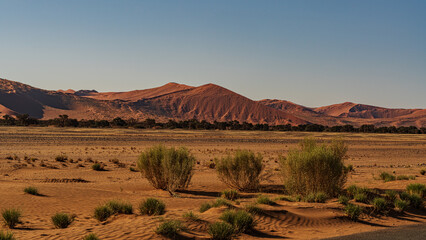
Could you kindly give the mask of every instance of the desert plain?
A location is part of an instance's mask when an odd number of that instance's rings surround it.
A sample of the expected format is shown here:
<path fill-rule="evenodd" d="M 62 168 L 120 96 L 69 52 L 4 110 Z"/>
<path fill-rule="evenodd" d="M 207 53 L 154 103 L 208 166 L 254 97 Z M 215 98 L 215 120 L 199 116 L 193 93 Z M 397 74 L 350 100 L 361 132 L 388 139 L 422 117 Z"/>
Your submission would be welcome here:
<path fill-rule="evenodd" d="M 426 183 L 426 176 L 419 174 L 421 169 L 426 169 L 426 135 L 393 134 L 336 133 L 277 132 L 267 131 L 204 131 L 136 129 L 95 129 L 40 127 L 0 127 L 0 209 L 19 208 L 22 212 L 22 222 L 12 231 L 17 239 L 81 239 L 89 233 L 94 233 L 101 239 L 163 239 L 155 233 L 156 227 L 167 219 L 181 220 L 187 228 L 179 234 L 182 239 L 208 239 L 207 229 L 210 223 L 216 222 L 226 207 L 212 208 L 202 213 L 198 212 L 201 204 L 215 200 L 228 187 L 219 180 L 212 165 L 214 159 L 231 154 L 238 149 L 248 149 L 262 154 L 265 167 L 259 192 L 251 193 L 242 193 L 242 197 L 233 206 L 239 209 L 255 201 L 259 193 L 273 199 L 285 195 L 279 169 L 279 156 L 286 156 L 289 149 L 297 147 L 298 142 L 307 137 L 314 137 L 324 142 L 337 137 L 345 140 L 349 148 L 345 163 L 353 165 L 354 171 L 349 174 L 346 186 L 353 184 L 379 190 L 404 190 L 409 183 Z M 323 203 L 312 203 L 277 200 L 275 205 L 260 205 L 265 214 L 255 216 L 256 226 L 250 234 L 241 234 L 236 239 L 320 239 L 413 224 L 426 223 L 426 211 L 410 208 L 402 213 L 390 212 L 383 214 L 364 213 L 357 222 L 348 219 L 337 199 L 330 199 Z M 158 144 L 187 147 L 196 158 L 195 172 L 188 189 L 171 196 L 168 192 L 153 188 L 140 172 L 129 170 L 136 167 L 136 161 L 143 150 Z M 113 199 L 131 202 L 135 210 L 132 215 L 114 215 L 104 222 L 100 222 L 93 217 L 93 210 L 99 205 Z M 140 215 L 137 209 L 140 201 L 148 197 L 154 197 L 166 202 L 166 214 L 159 216 Z M 74 221 L 67 229 L 56 229 L 51 221 L 51 216 L 58 212 L 64 212 L 77 215 Z M 400 175 L 415 175 L 415 180 L 400 180 L 385 182 L 377 177 L 383 171 Z M 24 193 L 23 188 L 34 185 L 42 196 L 36 196 Z M 191 210 L 199 216 L 199 221 L 186 220 L 182 215 Z M 94 171 L 91 166 L 96 162 L 104 163 L 106 171 Z M 55 160 L 58 155 L 68 156 L 63 163 Z M 1 229 L 7 230 L 2 224 Z"/>

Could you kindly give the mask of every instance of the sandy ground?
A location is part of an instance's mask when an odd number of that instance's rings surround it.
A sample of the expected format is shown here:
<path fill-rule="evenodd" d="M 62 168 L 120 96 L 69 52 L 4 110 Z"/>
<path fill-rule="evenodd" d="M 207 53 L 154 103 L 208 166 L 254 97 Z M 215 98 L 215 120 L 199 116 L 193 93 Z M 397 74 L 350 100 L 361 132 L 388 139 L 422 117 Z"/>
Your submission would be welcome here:
<path fill-rule="evenodd" d="M 162 239 L 153 232 L 164 219 L 180 219 L 187 227 L 181 238 L 208 239 L 207 229 L 209 224 L 216 221 L 225 208 L 213 208 L 203 213 L 198 211 L 201 204 L 216 199 L 221 191 L 228 188 L 216 178 L 215 170 L 208 167 L 215 157 L 221 157 L 238 149 L 249 149 L 262 154 L 266 165 L 262 183 L 263 187 L 262 193 L 273 198 L 280 196 L 281 183 L 278 168 L 278 159 L 305 137 L 312 136 L 324 140 L 340 137 L 346 140 L 349 146 L 347 164 L 353 164 L 355 170 L 348 179 L 348 185 L 355 184 L 371 188 L 403 190 L 408 183 L 426 183 L 426 177 L 419 174 L 420 169 L 426 169 L 426 135 L 416 135 L 327 133 L 212 131 L 100 129 L 91 129 L 0 127 L 0 208 L 20 208 L 23 214 L 22 221 L 13 232 L 18 239 L 81 239 L 89 233 L 95 233 L 102 239 Z M 318 239 L 426 222 L 426 211 L 410 209 L 403 214 L 363 215 L 359 222 L 353 222 L 345 217 L 341 206 L 335 198 L 323 203 L 313 203 L 278 201 L 276 206 L 261 205 L 266 214 L 256 216 L 257 224 L 253 233 L 240 235 L 239 239 L 281 238 L 300 239 Z M 187 146 L 197 159 L 196 171 L 188 190 L 173 198 L 166 192 L 154 189 L 139 173 L 130 171 L 141 151 L 158 143 L 170 146 Z M 119 199 L 131 202 L 136 210 L 134 215 L 117 215 L 102 223 L 93 218 L 93 211 L 96 206 L 112 199 Z M 167 207 L 165 215 L 152 217 L 139 215 L 137 208 L 139 202 L 147 197 L 155 197 L 164 201 Z M 55 212 L 65 212 L 78 215 L 68 229 L 55 229 L 50 219 Z M 384 183 L 376 178 L 382 170 L 399 174 L 416 175 L 416 180 L 401 180 Z M 258 193 L 246 193 L 235 208 L 254 202 Z M 181 215 L 192 209 L 202 220 L 197 222 L 186 221 Z M 22 189 L 28 186 L 36 186 L 44 197 L 25 194 Z M 98 172 L 91 169 L 93 161 L 105 163 L 107 171 Z M 55 156 L 63 154 L 69 156 L 66 162 L 55 162 Z M 126 167 L 119 167 L 108 160 L 118 158 Z M 16 156 L 20 159 L 5 159 Z"/>

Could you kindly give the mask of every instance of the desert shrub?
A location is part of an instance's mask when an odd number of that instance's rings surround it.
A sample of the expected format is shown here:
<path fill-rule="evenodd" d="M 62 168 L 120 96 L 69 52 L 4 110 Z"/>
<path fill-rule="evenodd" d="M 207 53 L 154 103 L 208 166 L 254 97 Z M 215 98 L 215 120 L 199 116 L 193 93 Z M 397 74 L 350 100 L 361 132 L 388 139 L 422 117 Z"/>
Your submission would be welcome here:
<path fill-rule="evenodd" d="M 338 199 L 338 202 L 343 205 L 347 205 L 349 201 L 349 198 L 348 197 L 344 195 L 340 195 Z"/>
<path fill-rule="evenodd" d="M 11 208 L 12 209 L 6 209 L 2 210 L 2 215 L 4 223 L 10 228 L 14 228 L 16 225 L 17 224 L 21 222 L 20 219 L 21 215 L 22 215 L 20 210 Z"/>
<path fill-rule="evenodd" d="M 130 166 L 129 169 L 131 172 L 139 172 L 139 170 L 135 168 Z"/>
<path fill-rule="evenodd" d="M 101 239 L 97 237 L 96 234 L 92 233 L 91 233 L 87 235 L 82 239 L 85 240 L 99 240 Z"/>
<path fill-rule="evenodd" d="M 0 240 L 15 240 L 14 234 L 11 232 L 4 232 L 0 230 Z"/>
<path fill-rule="evenodd" d="M 257 206 L 257 204 L 249 204 L 244 207 L 245 210 L 250 213 L 255 215 L 259 215 L 259 214 L 263 213 L 263 209 Z"/>
<path fill-rule="evenodd" d="M 104 165 L 100 163 L 96 163 L 92 165 L 92 169 L 96 171 L 104 171 L 105 169 L 104 170 Z"/>
<path fill-rule="evenodd" d="M 417 194 L 421 197 L 425 196 L 426 194 L 426 185 L 424 184 L 416 183 L 412 183 L 414 184 L 410 184 L 406 187 L 406 191 L 410 194 Z"/>
<path fill-rule="evenodd" d="M 367 203 L 368 203 L 368 198 L 367 194 L 360 192 L 362 193 L 359 193 L 355 194 L 354 198 L 356 202 Z"/>
<path fill-rule="evenodd" d="M 239 198 L 239 194 L 237 190 L 229 189 L 225 190 L 224 190 L 221 195 L 226 199 L 233 201 Z"/>
<path fill-rule="evenodd" d="M 410 194 L 407 192 L 400 192 L 399 195 L 400 199 L 409 201 L 410 199 Z"/>
<path fill-rule="evenodd" d="M 211 207 L 212 209 L 212 205 L 209 203 L 203 203 L 200 207 L 199 211 L 202 213 L 210 209 Z"/>
<path fill-rule="evenodd" d="M 231 206 L 231 205 L 226 199 L 222 198 L 217 198 L 212 204 L 211 206 L 214 207 L 228 206 L 227 207 Z"/>
<path fill-rule="evenodd" d="M 409 202 L 407 200 L 397 199 L 396 199 L 394 203 L 395 207 L 397 210 L 402 212 L 403 211 L 409 206 Z"/>
<path fill-rule="evenodd" d="M 304 201 L 307 202 L 315 202 L 315 193 L 311 193 L 307 194 L 304 198 Z"/>
<path fill-rule="evenodd" d="M 276 203 L 267 196 L 261 195 L 259 195 L 256 200 L 256 203 L 260 204 L 271 205 L 275 204 Z"/>
<path fill-rule="evenodd" d="M 62 154 L 55 157 L 56 162 L 57 161 L 60 162 L 64 162 L 68 160 L 68 157 L 66 155 Z"/>
<path fill-rule="evenodd" d="M 250 191 L 257 190 L 259 186 L 260 179 L 260 175 L 265 166 L 261 163 L 263 158 L 260 154 L 255 155 L 253 152 L 246 150 L 237 150 L 233 156 L 229 155 L 224 158 L 215 160 L 216 165 L 216 169 L 219 177 L 224 183 L 233 188 L 235 188 L 241 191 Z"/>
<path fill-rule="evenodd" d="M 398 175 L 397 178 L 397 180 L 409 180 L 409 176 L 405 175 Z"/>
<path fill-rule="evenodd" d="M 180 221 L 176 220 L 168 220 L 159 225 L 155 231 L 157 234 L 170 238 L 176 238 L 178 234 L 178 232 L 182 230 L 183 228 L 182 224 Z"/>
<path fill-rule="evenodd" d="M 57 213 L 51 217 L 52 222 L 55 226 L 57 228 L 66 228 L 74 221 L 74 217 L 69 215 L 70 214 L 64 213 Z"/>
<path fill-rule="evenodd" d="M 161 145 L 157 145 L 141 153 L 137 162 L 137 166 L 143 175 L 155 188 L 165 190 L 172 192 L 179 189 L 183 189 L 187 188 L 193 175 L 193 168 L 195 163 L 195 159 L 186 148 L 181 148 L 177 149 L 173 148 L 167 148 Z"/>
<path fill-rule="evenodd" d="M 397 196 L 397 192 L 393 190 L 387 190 L 385 193 L 386 197 L 388 198 L 390 202 L 394 202 L 396 200 Z"/>
<path fill-rule="evenodd" d="M 423 200 L 421 196 L 415 193 L 414 193 L 410 195 L 409 200 L 411 206 L 415 208 L 421 208 L 423 204 Z"/>
<path fill-rule="evenodd" d="M 211 237 L 214 240 L 230 240 L 234 236 L 235 232 L 234 226 L 230 224 L 225 222 L 216 222 L 212 224 L 211 224 L 208 229 L 208 233 Z"/>
<path fill-rule="evenodd" d="M 352 164 L 349 164 L 349 165 L 345 167 L 346 172 L 352 172 L 354 169 Z"/>
<path fill-rule="evenodd" d="M 254 219 L 252 215 L 246 211 L 242 210 L 226 210 L 220 217 L 220 219 L 230 224 L 232 224 L 237 232 L 246 232 L 250 230 L 254 227 L 255 224 Z"/>
<path fill-rule="evenodd" d="M 334 140 L 329 144 L 318 145 L 314 139 L 306 139 L 300 143 L 300 149 L 296 149 L 290 150 L 286 158 L 282 158 L 280 162 L 282 175 L 284 179 L 284 183 L 287 189 L 292 193 L 296 193 L 304 195 L 311 193 L 323 192 L 330 196 L 334 196 L 341 191 L 347 178 L 347 174 L 343 161 L 346 155 L 347 147 L 343 141 Z"/>
<path fill-rule="evenodd" d="M 315 202 L 320 203 L 325 203 L 325 202 L 328 198 L 327 194 L 323 192 L 317 192 L 315 195 Z"/>
<path fill-rule="evenodd" d="M 373 203 L 374 210 L 377 212 L 383 212 L 381 211 L 385 210 L 387 203 L 386 205 L 386 200 L 383 198 L 374 198 L 372 203 Z"/>
<path fill-rule="evenodd" d="M 355 221 L 358 220 L 358 219 L 362 212 L 362 208 L 360 206 L 352 204 L 347 204 L 345 208 L 345 212 L 349 218 Z"/>
<path fill-rule="evenodd" d="M 107 202 L 106 205 L 107 206 L 112 210 L 113 214 L 117 213 L 122 214 L 132 214 L 133 212 L 133 206 L 129 203 L 117 200 L 111 200 Z"/>
<path fill-rule="evenodd" d="M 161 215 L 165 213 L 165 206 L 164 202 L 154 198 L 147 198 L 140 203 L 139 208 L 141 214 L 146 215 Z"/>
<path fill-rule="evenodd" d="M 29 194 L 37 196 L 40 195 L 37 188 L 33 186 L 29 186 L 29 187 L 24 188 L 24 192 Z"/>
<path fill-rule="evenodd" d="M 96 207 L 94 211 L 94 217 L 98 220 L 102 222 L 102 221 L 106 221 L 113 213 L 113 212 L 110 207 L 103 205 L 99 205 L 101 206 Z"/>
<path fill-rule="evenodd" d="M 416 176 L 414 175 L 409 175 L 408 178 L 409 176 L 409 180 L 415 180 L 416 178 Z"/>
<path fill-rule="evenodd" d="M 426 174 L 426 170 L 425 169 L 421 169 L 420 172 L 421 175 L 425 175 Z"/>
<path fill-rule="evenodd" d="M 188 219 L 186 220 L 196 221 L 200 220 L 199 216 L 192 212 L 193 211 L 189 211 L 183 214 L 183 218 Z"/>
<path fill-rule="evenodd" d="M 353 198 L 356 193 L 358 192 L 359 188 L 358 186 L 354 185 L 350 185 L 346 190 L 349 196 Z"/>
<path fill-rule="evenodd" d="M 379 176 L 381 180 L 386 181 L 384 182 L 394 181 L 396 179 L 395 175 L 393 175 L 387 172 L 382 172 Z"/>

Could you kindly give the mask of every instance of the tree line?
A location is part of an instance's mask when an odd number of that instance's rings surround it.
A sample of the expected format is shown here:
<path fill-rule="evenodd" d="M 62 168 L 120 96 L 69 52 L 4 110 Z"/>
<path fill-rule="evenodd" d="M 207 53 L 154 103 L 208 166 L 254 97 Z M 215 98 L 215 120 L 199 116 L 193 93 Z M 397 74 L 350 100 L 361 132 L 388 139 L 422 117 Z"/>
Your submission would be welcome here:
<path fill-rule="evenodd" d="M 106 120 L 79 120 L 71 118 L 67 115 L 60 115 L 56 118 L 47 120 L 42 120 L 30 117 L 27 113 L 14 117 L 9 115 L 5 115 L 0 120 L 0 125 L 5 126 L 45 126 L 68 127 L 93 128 L 138 128 L 142 129 L 146 128 L 165 129 L 178 129 L 213 130 L 243 130 L 266 131 L 291 131 L 314 132 L 351 132 L 374 133 L 388 133 L 411 134 L 426 134 L 426 127 L 418 128 L 415 126 L 404 127 L 404 126 L 397 127 L 393 126 L 385 127 L 378 127 L 368 124 L 357 127 L 351 125 L 327 126 L 316 124 L 306 124 L 294 126 L 289 124 L 283 125 L 254 124 L 245 122 L 241 123 L 237 120 L 222 122 L 215 121 L 212 123 L 204 120 L 200 121 L 195 119 L 176 121 L 171 119 L 166 122 L 158 122 L 154 119 L 137 120 L 132 118 L 128 119 L 124 119 L 117 117 L 110 121 Z"/>

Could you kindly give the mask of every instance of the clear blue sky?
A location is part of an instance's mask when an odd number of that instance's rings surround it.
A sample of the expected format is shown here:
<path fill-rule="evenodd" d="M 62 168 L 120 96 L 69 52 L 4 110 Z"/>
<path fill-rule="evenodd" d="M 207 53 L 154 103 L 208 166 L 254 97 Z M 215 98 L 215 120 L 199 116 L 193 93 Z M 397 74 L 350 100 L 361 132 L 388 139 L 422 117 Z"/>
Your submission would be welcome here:
<path fill-rule="evenodd" d="M 197 86 L 208 83 L 213 83 L 223 86 L 253 99 L 275 98 L 288 100 L 311 107 L 351 101 L 387 107 L 426 108 L 426 1 L 359 0 L 309 1 L 242 1 L 174 1 L 74 0 L 28 1 L 0 0 L 0 77 L 25 83 L 45 89 L 96 89 L 100 91 L 120 91 L 150 88 L 173 82 Z"/>

